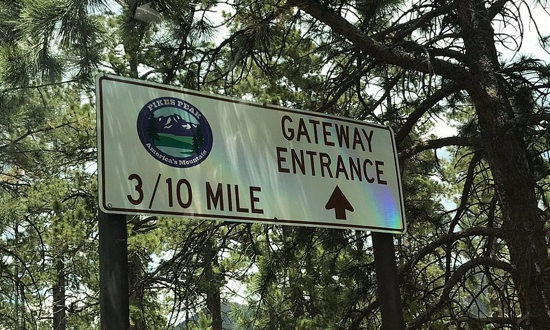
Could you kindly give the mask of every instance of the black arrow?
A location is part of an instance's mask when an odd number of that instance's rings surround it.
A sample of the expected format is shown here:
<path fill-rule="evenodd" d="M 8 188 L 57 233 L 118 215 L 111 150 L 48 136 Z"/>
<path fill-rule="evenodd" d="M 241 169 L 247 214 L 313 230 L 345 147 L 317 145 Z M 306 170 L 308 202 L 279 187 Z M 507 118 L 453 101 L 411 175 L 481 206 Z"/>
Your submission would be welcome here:
<path fill-rule="evenodd" d="M 336 219 L 346 220 L 346 210 L 353 212 L 354 208 L 353 207 L 338 186 L 336 186 L 333 192 L 325 206 L 327 210 L 331 209 L 335 209 L 335 213 Z"/>

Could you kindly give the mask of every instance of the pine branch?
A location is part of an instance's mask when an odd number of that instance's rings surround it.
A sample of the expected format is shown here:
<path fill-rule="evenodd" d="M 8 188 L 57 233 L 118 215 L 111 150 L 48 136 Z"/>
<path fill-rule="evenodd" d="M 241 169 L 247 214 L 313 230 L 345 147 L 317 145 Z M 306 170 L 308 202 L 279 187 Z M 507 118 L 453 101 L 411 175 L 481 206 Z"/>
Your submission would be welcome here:
<path fill-rule="evenodd" d="M 409 325 L 408 329 L 418 329 L 425 323 L 431 320 L 432 316 L 449 301 L 451 292 L 455 285 L 459 283 L 466 274 L 470 270 L 483 265 L 492 266 L 490 267 L 501 269 L 510 273 L 514 273 L 515 269 L 512 265 L 506 262 L 485 257 L 481 257 L 466 262 L 456 269 L 453 274 L 445 284 L 442 294 L 436 304 L 429 308 Z"/>
<path fill-rule="evenodd" d="M 7 88 L 3 90 L 0 91 L 0 94 L 4 94 L 10 92 L 18 90 L 27 89 L 32 89 L 46 87 L 51 86 L 55 86 L 76 82 L 81 81 L 81 79 L 70 79 L 72 80 L 68 80 L 59 82 L 47 83 L 38 85 L 22 86 L 15 87 L 11 88 Z"/>
<path fill-rule="evenodd" d="M 40 129 L 34 130 L 28 129 L 26 133 L 11 141 L 3 145 L 0 145 L 0 150 L 4 149 L 21 141 L 27 137 L 37 133 L 46 132 L 60 128 L 71 125 L 72 124 L 77 122 L 75 121 L 71 121 L 73 122 L 67 122 L 56 126 L 52 126 Z"/>
<path fill-rule="evenodd" d="M 508 2 L 511 2 L 511 0 L 498 0 L 492 4 L 487 11 L 487 17 L 488 15 L 489 19 L 493 19 L 494 17 L 500 13 L 501 13 L 505 6 Z"/>
<path fill-rule="evenodd" d="M 434 252 L 437 248 L 446 244 L 450 244 L 454 242 L 467 237 L 478 236 L 503 236 L 503 231 L 499 228 L 476 227 L 457 232 L 455 232 L 448 234 L 442 236 L 433 241 L 418 251 L 418 253 L 399 270 L 400 277 L 402 278 L 406 275 L 410 273 L 415 264 L 427 255 Z"/>
<path fill-rule="evenodd" d="M 401 128 L 396 134 L 395 141 L 398 147 L 408 135 L 418 120 L 429 110 L 440 101 L 446 97 L 458 91 L 460 89 L 453 82 L 445 84 L 438 90 L 423 101 L 408 117 L 405 123 Z"/>
<path fill-rule="evenodd" d="M 467 86 L 471 83 L 471 75 L 464 67 L 438 59 L 431 59 L 424 54 L 420 55 L 406 51 L 400 44 L 392 43 L 385 44 L 366 35 L 333 10 L 315 0 L 288 0 L 287 5 L 295 6 L 327 25 L 335 32 L 341 35 L 347 39 L 357 47 L 378 61 L 382 63 L 394 65 L 417 72 L 430 73 L 434 73 L 443 77 L 454 81 L 462 85 Z M 421 44 L 415 46 L 421 48 Z"/>
<path fill-rule="evenodd" d="M 405 159 L 410 157 L 423 151 L 432 149 L 436 149 L 448 146 L 457 146 L 480 147 L 480 141 L 476 138 L 467 137 L 459 136 L 454 136 L 452 137 L 448 137 L 421 142 L 408 149 L 402 151 L 398 153 L 399 159 Z"/>

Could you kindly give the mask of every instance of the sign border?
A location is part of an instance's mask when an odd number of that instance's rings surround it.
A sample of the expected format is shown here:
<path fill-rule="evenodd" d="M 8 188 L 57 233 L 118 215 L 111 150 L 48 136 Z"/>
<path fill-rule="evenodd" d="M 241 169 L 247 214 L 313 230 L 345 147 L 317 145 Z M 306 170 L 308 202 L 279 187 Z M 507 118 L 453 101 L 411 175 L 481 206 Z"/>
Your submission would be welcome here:
<path fill-rule="evenodd" d="M 273 105 L 263 104 L 185 89 L 133 78 L 127 78 L 104 73 L 96 75 L 96 94 L 99 89 L 99 97 L 96 101 L 96 117 L 100 126 L 100 131 L 97 137 L 98 141 L 98 180 L 101 171 L 101 182 L 97 182 L 101 189 L 99 205 L 101 210 L 106 213 L 123 214 L 144 214 L 164 216 L 185 216 L 226 220 L 235 220 L 249 223 L 252 221 L 267 224 L 280 224 L 313 227 L 320 227 L 338 229 L 345 229 L 368 230 L 397 234 L 406 234 L 406 225 L 401 180 L 394 136 L 393 131 L 389 127 L 381 125 L 317 112 L 293 109 Z M 103 81 L 112 81 L 158 89 L 178 93 L 208 98 L 220 101 L 257 107 L 273 111 L 279 111 L 318 117 L 331 120 L 335 120 L 382 129 L 389 131 L 393 150 L 400 203 L 401 223 L 403 229 L 386 228 L 388 227 L 354 225 L 342 223 L 335 223 L 282 219 L 276 218 L 272 219 L 255 217 L 222 215 L 187 212 L 179 212 L 131 209 L 109 207 L 106 201 L 105 186 L 105 168 L 103 102 L 103 90 L 102 85 Z"/>

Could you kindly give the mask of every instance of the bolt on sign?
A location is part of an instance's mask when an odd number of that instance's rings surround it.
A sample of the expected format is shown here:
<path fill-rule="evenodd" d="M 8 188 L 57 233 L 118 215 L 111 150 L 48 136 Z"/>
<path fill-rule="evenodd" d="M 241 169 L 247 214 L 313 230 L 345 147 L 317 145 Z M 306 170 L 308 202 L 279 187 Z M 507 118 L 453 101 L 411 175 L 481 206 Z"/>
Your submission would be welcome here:
<path fill-rule="evenodd" d="M 405 222 L 402 193 L 393 133 L 388 127 L 318 113 L 259 104 L 154 83 L 108 75 L 98 75 L 96 83 L 100 209 L 107 213 L 192 217 L 233 221 L 366 230 L 394 233 L 405 233 Z"/>

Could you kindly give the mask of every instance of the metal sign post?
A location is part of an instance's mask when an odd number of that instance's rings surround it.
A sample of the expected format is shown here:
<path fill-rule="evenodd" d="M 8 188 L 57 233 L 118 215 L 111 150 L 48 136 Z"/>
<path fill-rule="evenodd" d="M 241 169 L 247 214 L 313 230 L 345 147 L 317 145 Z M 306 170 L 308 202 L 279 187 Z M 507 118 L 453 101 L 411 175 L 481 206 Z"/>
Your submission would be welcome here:
<path fill-rule="evenodd" d="M 375 268 L 377 282 L 378 300 L 380 303 L 382 319 L 382 329 L 387 330 L 398 330 L 405 329 L 405 325 L 403 317 L 401 300 L 399 288 L 397 268 L 392 234 L 372 232 L 372 236 Z"/>
<path fill-rule="evenodd" d="M 99 210 L 99 244 L 100 278 L 100 299 L 101 329 L 106 330 L 113 330 L 128 329 L 129 325 L 129 304 L 127 239 L 126 216 L 117 214 L 106 214 Z"/>

